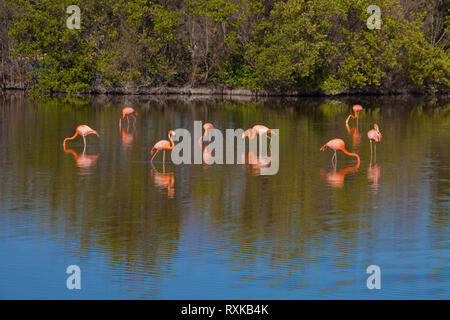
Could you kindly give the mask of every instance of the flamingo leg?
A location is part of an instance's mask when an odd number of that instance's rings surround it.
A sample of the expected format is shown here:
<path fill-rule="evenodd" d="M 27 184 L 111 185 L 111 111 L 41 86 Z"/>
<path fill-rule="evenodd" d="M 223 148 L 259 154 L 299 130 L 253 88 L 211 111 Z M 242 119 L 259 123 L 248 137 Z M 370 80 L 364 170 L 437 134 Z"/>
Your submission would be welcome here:
<path fill-rule="evenodd" d="M 376 143 L 374 143 L 374 162 L 376 162 Z"/>
<path fill-rule="evenodd" d="M 163 166 L 165 162 L 165 150 L 163 150 Z"/>
<path fill-rule="evenodd" d="M 335 150 L 333 156 L 331 160 L 333 167 L 335 167 L 336 166 L 335 161 L 337 162 L 336 152 Z"/>
<path fill-rule="evenodd" d="M 159 151 L 160 150 L 157 150 L 151 159 L 151 163 L 152 162 L 154 158 Z"/>
<path fill-rule="evenodd" d="M 132 116 L 134 120 L 133 123 L 133 127 L 135 127 L 136 122 L 136 118 L 133 114 Z"/>
<path fill-rule="evenodd" d="M 85 152 L 86 148 L 86 138 L 87 137 L 83 136 L 84 143 L 84 147 L 83 152 Z"/>
<path fill-rule="evenodd" d="M 127 123 L 129 127 L 129 116 L 127 114 Z"/>

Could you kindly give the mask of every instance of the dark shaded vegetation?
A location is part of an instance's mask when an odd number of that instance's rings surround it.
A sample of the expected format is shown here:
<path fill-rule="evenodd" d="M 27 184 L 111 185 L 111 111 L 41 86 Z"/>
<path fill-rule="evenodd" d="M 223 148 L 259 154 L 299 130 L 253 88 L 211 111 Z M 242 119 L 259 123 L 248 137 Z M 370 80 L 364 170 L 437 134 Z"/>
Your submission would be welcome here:
<path fill-rule="evenodd" d="M 290 91 L 335 94 L 351 92 L 381 93 L 399 91 L 422 92 L 446 92 L 450 86 L 449 67 L 449 2 L 443 0 L 385 1 L 357 0 L 289 0 L 285 1 L 245 0 L 201 0 L 165 1 L 87 0 L 83 1 L 63 0 L 30 1 L 26 0 L 1 0 L 0 5 L 1 28 L 0 32 L 1 48 L 0 82 L 3 87 L 27 88 L 35 93 L 111 91 L 129 86 L 150 88 L 161 87 L 192 87 L 213 86 L 282 92 Z M 66 7 L 76 3 L 81 9 L 81 30 L 71 30 L 66 27 Z M 366 8 L 374 4 L 381 8 L 381 29 L 369 30 L 365 24 L 370 15 Z"/>

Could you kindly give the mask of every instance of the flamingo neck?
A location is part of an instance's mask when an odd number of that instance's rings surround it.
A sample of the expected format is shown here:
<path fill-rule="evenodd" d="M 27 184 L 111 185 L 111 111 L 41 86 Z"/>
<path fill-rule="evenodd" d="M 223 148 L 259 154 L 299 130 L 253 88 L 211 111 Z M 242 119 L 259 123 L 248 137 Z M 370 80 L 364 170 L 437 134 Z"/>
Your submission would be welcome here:
<path fill-rule="evenodd" d="M 357 161 L 357 166 L 359 169 L 360 163 L 360 158 L 358 154 L 349 152 L 344 148 L 340 149 L 346 154 L 350 156 L 356 157 Z"/>
<path fill-rule="evenodd" d="M 169 140 L 171 144 L 171 146 L 167 149 L 172 150 L 174 147 L 174 142 L 171 137 L 172 133 L 171 132 L 168 136 Z"/>
<path fill-rule="evenodd" d="M 348 123 L 351 117 L 352 119 L 353 115 L 351 114 L 347 117 L 346 121 L 346 125 L 348 125 Z"/>
<path fill-rule="evenodd" d="M 64 145 L 64 149 L 65 153 L 69 153 L 73 155 L 75 160 L 77 161 L 79 157 L 78 153 L 71 149 L 66 149 Z"/>
<path fill-rule="evenodd" d="M 203 141 L 207 134 L 208 130 L 206 128 L 204 135 L 199 138 L 198 143 L 202 148 L 206 148 L 205 147 L 202 142 L 203 142 Z"/>
<path fill-rule="evenodd" d="M 63 144 L 64 148 L 65 146 L 65 144 L 67 140 L 72 140 L 76 138 L 78 134 L 78 131 L 76 131 L 74 135 L 71 137 L 65 138 Z"/>

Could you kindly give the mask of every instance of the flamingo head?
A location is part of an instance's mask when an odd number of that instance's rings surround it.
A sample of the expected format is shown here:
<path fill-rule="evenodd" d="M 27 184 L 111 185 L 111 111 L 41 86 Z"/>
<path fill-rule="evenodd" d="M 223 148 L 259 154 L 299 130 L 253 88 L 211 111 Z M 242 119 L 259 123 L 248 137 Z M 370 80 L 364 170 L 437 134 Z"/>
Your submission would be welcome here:
<path fill-rule="evenodd" d="M 169 136 L 169 137 L 173 135 L 174 136 L 177 134 L 172 130 L 170 130 L 168 134 Z"/>
<path fill-rule="evenodd" d="M 376 124 L 374 124 L 374 129 L 378 132 L 376 133 L 380 133 L 379 128 L 380 127 Z"/>
<path fill-rule="evenodd" d="M 205 123 L 203 126 L 203 130 L 204 128 L 205 132 L 209 130 L 214 129 L 214 126 L 210 123 Z"/>
<path fill-rule="evenodd" d="M 354 105 L 353 107 L 353 111 L 356 113 L 358 113 L 364 110 L 362 106 L 360 105 Z"/>
<path fill-rule="evenodd" d="M 249 135 L 249 130 L 247 130 L 243 132 L 242 134 L 242 138 L 243 140 L 248 133 Z"/>
<path fill-rule="evenodd" d="M 95 134 L 98 138 L 99 136 L 99 135 L 97 131 L 96 130 L 92 130 L 87 134 Z"/>

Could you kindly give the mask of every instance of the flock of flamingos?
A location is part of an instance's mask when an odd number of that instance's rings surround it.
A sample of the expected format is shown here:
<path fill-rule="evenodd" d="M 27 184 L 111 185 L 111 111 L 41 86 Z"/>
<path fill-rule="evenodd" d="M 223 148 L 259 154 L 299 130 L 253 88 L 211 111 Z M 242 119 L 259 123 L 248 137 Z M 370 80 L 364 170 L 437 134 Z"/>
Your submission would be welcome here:
<path fill-rule="evenodd" d="M 355 157 L 357 161 L 357 169 L 360 164 L 360 158 L 358 154 L 349 152 L 346 150 L 344 140 L 336 138 L 329 141 L 319 149 L 322 151 L 328 148 L 334 151 L 331 161 L 334 168 L 337 166 L 337 151 L 340 150 L 347 155 Z M 171 129 L 168 134 L 169 140 L 161 140 L 156 143 L 151 150 L 151 155 L 152 153 L 151 163 L 159 151 L 163 151 L 163 164 L 165 161 L 165 151 L 174 149 L 174 143 L 171 137 L 176 134 Z M 75 134 L 71 137 L 65 138 L 63 143 L 64 149 L 68 140 L 73 140 L 79 135 L 83 137 L 84 145 L 84 151 L 86 148 L 86 136 L 93 134 L 99 136 L 98 132 L 86 125 L 81 125 L 76 128 Z M 248 136 L 250 140 L 254 139 L 256 135 L 276 134 L 272 130 L 262 125 L 255 125 L 252 129 L 248 129 L 242 134 L 242 138 Z M 367 135 L 371 145 L 371 158 L 372 156 L 372 143 L 380 142 L 382 137 L 377 124 L 374 124 L 374 129 L 368 131 Z M 122 116 L 119 120 L 119 128 L 122 122 L 126 117 L 129 125 L 129 116 L 133 117 L 135 123 L 137 113 L 133 108 L 129 107 L 122 108 Z M 357 123 L 359 120 L 359 114 L 364 108 L 360 105 L 353 105 L 354 116 L 352 113 L 347 117 L 346 122 L 347 129 L 349 130 L 348 123 L 351 118 L 356 119 Z M 204 131 L 204 135 L 198 140 L 200 145 L 208 131 L 214 128 L 211 123 L 206 123 L 203 125 Z"/>

